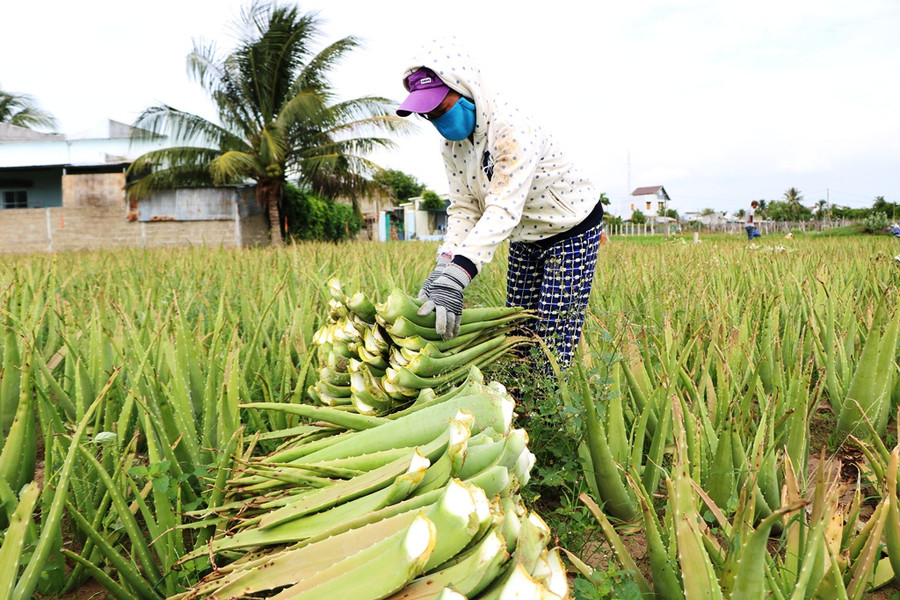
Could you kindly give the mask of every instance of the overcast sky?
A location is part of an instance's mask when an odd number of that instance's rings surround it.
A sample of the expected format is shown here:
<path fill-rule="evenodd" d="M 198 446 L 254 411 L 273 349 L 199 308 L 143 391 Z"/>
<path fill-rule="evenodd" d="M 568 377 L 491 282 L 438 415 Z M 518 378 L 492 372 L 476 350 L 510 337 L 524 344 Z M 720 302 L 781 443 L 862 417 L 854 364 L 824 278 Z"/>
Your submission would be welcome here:
<path fill-rule="evenodd" d="M 465 0 L 409 3 L 366 0 L 315 0 L 298 3 L 303 11 L 316 11 L 322 20 L 322 45 L 353 34 L 365 43 L 334 71 L 334 84 L 343 98 L 377 94 L 400 101 L 405 95 L 400 78 L 411 54 L 425 39 L 455 35 L 468 43 L 495 87 L 540 119 L 601 190 L 617 201 L 639 186 L 664 185 L 679 212 L 709 208 L 731 212 L 747 207 L 752 199 L 780 200 L 789 187 L 798 188 L 809 206 L 824 198 L 837 205 L 870 206 L 877 195 L 900 203 L 900 3 L 896 0 L 734 0 L 538 1 Z M 211 118 L 215 117 L 201 87 L 186 75 L 185 60 L 195 40 L 215 40 L 222 51 L 233 47 L 232 25 L 247 2 L 232 0 L 86 0 L 81 2 L 6 0 L 2 12 L 0 43 L 0 90 L 32 95 L 42 108 L 56 116 L 64 134 L 94 130 L 108 118 L 130 124 L 145 107 L 161 102 Z M 436 131 L 425 123 L 414 136 L 398 138 L 396 151 L 374 157 L 381 165 L 411 174 L 438 193 L 446 191 Z"/>

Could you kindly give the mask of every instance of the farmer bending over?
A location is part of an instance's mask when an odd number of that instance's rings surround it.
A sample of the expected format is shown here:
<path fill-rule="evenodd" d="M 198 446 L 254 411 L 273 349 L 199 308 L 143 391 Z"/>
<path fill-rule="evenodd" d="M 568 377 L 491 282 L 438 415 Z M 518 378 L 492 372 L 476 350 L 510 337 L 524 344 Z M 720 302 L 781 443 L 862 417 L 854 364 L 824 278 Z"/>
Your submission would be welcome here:
<path fill-rule="evenodd" d="M 432 123 L 443 137 L 442 154 L 449 184 L 450 200 L 445 241 L 439 249 L 436 266 L 423 283 L 418 298 L 424 301 L 420 314 L 436 311 L 436 331 L 448 340 L 458 334 L 463 302 L 463 291 L 484 265 L 490 262 L 502 241 L 510 240 L 507 279 L 507 305 L 536 310 L 537 319 L 532 328 L 554 352 L 562 368 L 567 369 L 580 336 L 590 292 L 603 225 L 603 210 L 596 190 L 586 176 L 577 169 L 539 124 L 491 91 L 467 53 L 448 43 L 434 42 L 424 48 L 404 74 L 403 84 L 410 93 L 396 111 L 402 117 L 415 113 Z"/>

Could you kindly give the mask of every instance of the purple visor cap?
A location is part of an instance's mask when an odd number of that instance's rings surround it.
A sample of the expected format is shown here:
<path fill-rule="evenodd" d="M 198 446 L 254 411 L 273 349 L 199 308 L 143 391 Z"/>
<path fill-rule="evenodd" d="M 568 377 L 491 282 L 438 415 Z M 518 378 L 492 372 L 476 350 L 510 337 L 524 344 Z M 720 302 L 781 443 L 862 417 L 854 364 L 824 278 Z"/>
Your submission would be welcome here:
<path fill-rule="evenodd" d="M 421 68 L 407 77 L 404 83 L 410 93 L 401 105 L 397 108 L 396 112 L 400 117 L 405 117 L 412 113 L 426 113 L 435 109 L 446 96 L 450 89 L 434 72 L 426 68 Z"/>

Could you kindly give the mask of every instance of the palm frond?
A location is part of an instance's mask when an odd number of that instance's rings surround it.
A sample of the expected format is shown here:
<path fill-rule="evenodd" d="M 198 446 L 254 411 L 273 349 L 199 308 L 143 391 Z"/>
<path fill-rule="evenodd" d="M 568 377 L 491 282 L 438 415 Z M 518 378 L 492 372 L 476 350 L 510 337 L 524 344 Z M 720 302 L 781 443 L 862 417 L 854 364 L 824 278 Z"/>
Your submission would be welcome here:
<path fill-rule="evenodd" d="M 259 163 L 253 155 L 244 152 L 230 151 L 218 156 L 211 161 L 209 168 L 213 182 L 217 185 L 240 182 L 244 179 L 254 179 L 258 177 L 259 173 L 264 172 L 264 166 Z"/>
<path fill-rule="evenodd" d="M 129 200 L 140 200 L 148 197 L 157 192 L 182 187 L 207 187 L 212 186 L 212 179 L 208 169 L 204 166 L 190 164 L 158 169 L 126 185 L 126 192 Z"/>
<path fill-rule="evenodd" d="M 344 198 L 352 201 L 354 208 L 358 208 L 358 200 L 363 197 L 383 194 L 383 187 L 378 184 L 371 179 L 360 174 L 344 170 L 340 170 L 321 174 L 316 179 L 316 184 L 308 187 L 316 193 L 326 198 Z"/>
<path fill-rule="evenodd" d="M 383 133 L 404 134 L 412 133 L 418 129 L 417 123 L 413 120 L 406 119 L 393 115 L 377 115 L 351 121 L 335 122 L 331 128 L 326 132 L 330 137 L 341 138 L 347 136 L 360 136 Z"/>
<path fill-rule="evenodd" d="M 204 88 L 211 92 L 217 88 L 222 76 L 222 60 L 219 56 L 215 42 L 206 42 L 202 40 L 194 40 L 193 50 L 188 54 L 186 62 L 189 76 L 195 80 Z"/>
<path fill-rule="evenodd" d="M 210 162 L 220 153 L 216 149 L 186 146 L 177 146 L 151 151 L 142 155 L 133 161 L 127 170 L 126 175 L 130 177 L 140 177 L 157 169 L 166 169 L 176 167 L 180 165 L 189 165 L 206 171 Z"/>
<path fill-rule="evenodd" d="M 277 124 L 274 123 L 266 127 L 261 131 L 258 153 L 260 161 L 263 165 L 283 164 L 288 150 L 285 145 L 285 137 L 281 129 Z M 279 169 L 283 171 L 283 167 Z"/>
<path fill-rule="evenodd" d="M 263 121 L 267 123 L 275 119 L 278 110 L 290 93 L 290 87 L 296 71 L 310 55 L 310 44 L 319 34 L 319 19 L 313 14 L 300 15 L 297 7 L 271 5 L 267 13 L 258 12 L 256 25 L 257 35 L 248 43 L 243 44 L 233 55 L 241 74 L 241 80 L 246 86 L 245 94 L 254 99 Z"/>
<path fill-rule="evenodd" d="M 320 154 L 301 161 L 300 174 L 301 182 L 317 193 L 327 197 L 357 197 L 361 194 L 372 189 L 370 177 L 382 168 L 366 157 L 343 154 Z"/>
<path fill-rule="evenodd" d="M 312 147 L 302 148 L 297 149 L 289 155 L 288 160 L 292 165 L 302 165 L 301 170 L 306 170 L 306 162 L 329 157 L 345 156 L 349 158 L 359 158 L 379 150 L 390 150 L 396 147 L 396 143 L 391 138 L 371 137 L 355 137 L 342 140 L 335 140 Z"/>
<path fill-rule="evenodd" d="M 31 96 L 26 94 L 17 94 L 0 90 L 0 122 L 26 128 L 41 128 L 52 129 L 57 126 L 56 119 L 48 112 L 37 107 L 35 99 Z"/>
<path fill-rule="evenodd" d="M 340 115 L 346 118 L 358 118 L 371 115 L 387 115 L 396 116 L 395 109 L 398 103 L 395 101 L 384 97 L 376 96 L 364 96 L 357 98 L 343 101 L 335 103 L 330 106 L 330 110 L 336 115 Z M 409 119 L 400 119 L 403 121 L 409 121 Z"/>
<path fill-rule="evenodd" d="M 229 147 L 239 146 L 243 144 L 242 140 L 226 129 L 202 117 L 189 112 L 181 111 L 165 104 L 161 104 L 145 109 L 133 123 L 132 140 L 138 140 L 161 135 L 166 135 L 176 143 L 181 144 L 203 144 L 208 146 Z"/>
<path fill-rule="evenodd" d="M 361 42 L 356 36 L 348 36 L 331 44 L 312 57 L 298 74 L 292 86 L 293 93 L 298 93 L 302 90 L 314 90 L 320 94 L 330 94 L 332 88 L 327 75 L 349 52 L 361 46 Z"/>
<path fill-rule="evenodd" d="M 329 111 L 320 95 L 312 92 L 306 91 L 289 98 L 281 107 L 276 121 L 285 131 L 289 131 L 297 126 L 308 128 L 310 124 L 318 124 L 329 119 Z"/>

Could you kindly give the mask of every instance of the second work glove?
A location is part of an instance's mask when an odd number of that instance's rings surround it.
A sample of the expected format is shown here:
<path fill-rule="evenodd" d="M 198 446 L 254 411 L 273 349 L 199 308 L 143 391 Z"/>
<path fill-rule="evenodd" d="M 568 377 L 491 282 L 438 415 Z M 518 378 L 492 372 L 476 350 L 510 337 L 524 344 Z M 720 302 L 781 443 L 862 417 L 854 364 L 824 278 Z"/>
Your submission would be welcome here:
<path fill-rule="evenodd" d="M 435 311 L 435 331 L 445 340 L 453 339 L 459 332 L 463 306 L 463 290 L 471 282 L 471 277 L 468 272 L 457 264 L 451 263 L 445 267 L 442 273 L 431 286 L 424 303 L 418 311 L 418 315 L 423 316 Z"/>

